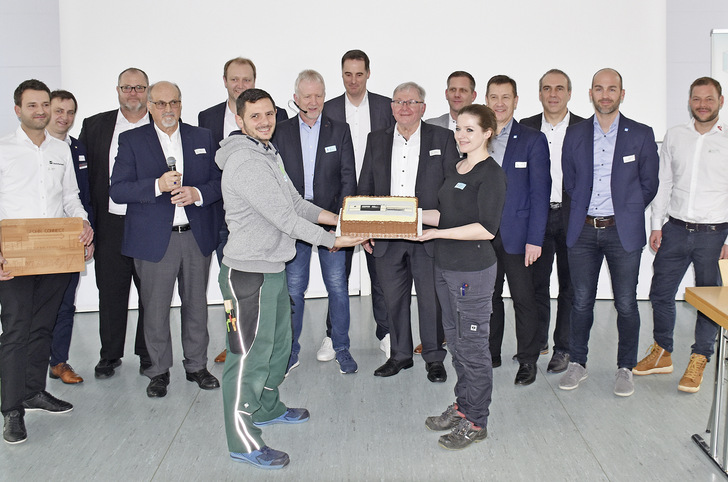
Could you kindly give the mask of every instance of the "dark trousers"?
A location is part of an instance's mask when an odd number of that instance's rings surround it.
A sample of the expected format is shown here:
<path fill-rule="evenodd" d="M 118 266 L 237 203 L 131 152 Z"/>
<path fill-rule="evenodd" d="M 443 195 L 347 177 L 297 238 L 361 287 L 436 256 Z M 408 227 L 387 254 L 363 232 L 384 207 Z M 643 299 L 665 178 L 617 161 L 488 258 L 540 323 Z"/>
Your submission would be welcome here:
<path fill-rule="evenodd" d="M 533 281 L 536 299 L 538 323 L 539 327 L 538 336 L 539 347 L 548 346 L 548 342 L 551 311 L 550 287 L 554 258 L 556 258 L 556 266 L 559 286 L 553 343 L 554 351 L 568 352 L 569 346 L 569 325 L 573 295 L 571 284 L 568 261 L 568 250 L 566 244 L 566 224 L 563 218 L 566 214 L 562 208 L 550 210 L 542 248 L 542 253 L 538 260 L 533 264 Z"/>
<path fill-rule="evenodd" d="M 428 255 L 422 243 L 396 240 L 388 242 L 387 249 L 381 257 L 376 257 L 376 268 L 384 295 L 390 326 L 391 358 L 398 361 L 411 359 L 413 355 L 413 345 L 411 327 L 411 292 L 413 280 L 416 288 L 420 335 L 423 346 L 422 357 L 426 362 L 443 361 L 446 353 L 442 346 L 444 335 L 442 326 L 440 306 L 436 298 L 434 278 L 434 258 Z"/>
<path fill-rule="evenodd" d="M 132 278 L 138 291 L 141 292 L 139 279 L 135 271 L 133 259 L 121 254 L 121 249 L 124 232 L 124 217 L 106 212 L 96 212 L 96 221 L 95 232 L 96 246 L 94 255 L 96 280 L 99 296 L 99 327 L 101 343 L 100 357 L 104 359 L 117 359 L 123 357 L 127 325 L 129 293 Z M 140 299 L 134 352 L 143 360 L 148 360 L 149 356 L 145 344 L 143 328 L 143 307 Z"/>
<path fill-rule="evenodd" d="M 10 280 L 0 281 L 0 319 L 3 331 L 0 335 L 0 410 L 4 415 L 13 410 L 23 411 L 22 402 L 40 392 L 45 390 L 52 331 L 63 295 L 71 277 L 68 273 L 17 277 Z"/>
<path fill-rule="evenodd" d="M 366 259 L 367 267 L 371 283 L 371 294 L 373 314 L 376 324 L 376 330 L 375 332 L 377 339 L 382 340 L 389 332 L 389 325 L 387 319 L 386 305 L 384 300 L 384 296 L 376 271 L 374 255 L 364 251 Z M 353 248 L 345 248 L 346 260 L 346 276 L 348 281 L 351 273 L 353 253 L 355 252 Z M 326 329 L 326 336 L 331 338 L 331 323 L 328 311 L 327 310 Z"/>
<path fill-rule="evenodd" d="M 80 277 L 80 273 L 70 273 L 70 281 L 64 293 L 62 301 L 58 311 L 52 334 L 50 365 L 54 366 L 68 361 L 75 314 L 75 303 L 76 293 Z"/>
<path fill-rule="evenodd" d="M 640 321 L 636 297 L 636 291 L 642 249 L 637 249 L 630 252 L 625 251 L 620 241 L 616 226 L 599 229 L 585 224 L 576 242 L 569 250 L 569 260 L 574 295 L 570 328 L 570 361 L 584 365 L 587 361 L 589 335 L 594 319 L 594 305 L 596 297 L 599 275 L 603 260 L 606 258 L 612 284 L 614 303 L 617 313 L 618 344 L 617 367 L 632 369 L 637 363 Z"/>
<path fill-rule="evenodd" d="M 490 352 L 493 357 L 500 357 L 504 328 L 505 316 L 503 299 L 502 295 L 505 277 L 507 276 L 511 296 L 515 312 L 515 324 L 517 343 L 517 357 L 520 363 L 536 363 L 540 350 L 538 335 L 538 324 L 533 279 L 533 267 L 526 267 L 524 263 L 525 254 L 510 254 L 505 251 L 500 235 L 497 235 L 492 242 L 497 258 L 497 272 L 493 297 L 493 311 L 490 322 Z"/>
<path fill-rule="evenodd" d="M 654 273 L 650 293 L 650 299 L 653 310 L 654 327 L 653 331 L 654 339 L 660 346 L 669 352 L 673 352 L 673 335 L 676 319 L 675 296 L 684 275 L 691 262 L 694 266 L 696 286 L 720 286 L 718 262 L 723 244 L 728 234 L 726 230 L 709 232 L 690 232 L 683 226 L 667 223 L 662 227 L 662 241 L 653 264 Z M 698 311 L 695 328 L 695 342 L 692 347 L 692 353 L 701 354 L 709 359 L 713 353 L 719 326 Z"/>
<path fill-rule="evenodd" d="M 442 322 L 457 377 L 455 393 L 458 410 L 463 413 L 468 420 L 480 427 L 487 427 L 493 382 L 492 377 L 492 361 L 488 347 L 490 318 L 494 285 L 497 267 L 494 265 L 482 271 L 465 272 L 444 270 L 436 267 L 436 289 L 438 298 L 442 307 Z"/>

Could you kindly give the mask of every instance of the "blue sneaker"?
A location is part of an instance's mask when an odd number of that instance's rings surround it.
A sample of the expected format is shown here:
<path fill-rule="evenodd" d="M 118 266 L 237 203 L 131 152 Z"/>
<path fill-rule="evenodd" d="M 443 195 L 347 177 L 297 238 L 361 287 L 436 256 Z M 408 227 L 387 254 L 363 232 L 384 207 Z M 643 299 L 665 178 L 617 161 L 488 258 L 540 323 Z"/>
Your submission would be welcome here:
<path fill-rule="evenodd" d="M 262 469 L 272 470 L 275 469 L 281 469 L 287 465 L 290 460 L 288 455 L 284 452 L 273 449 L 267 446 L 264 446 L 260 449 L 249 453 L 235 453 L 231 452 L 230 455 L 234 460 L 248 463 Z"/>
<path fill-rule="evenodd" d="M 358 369 L 358 365 L 357 364 L 351 355 L 348 349 L 343 349 L 336 352 L 336 360 L 339 365 L 341 374 L 349 374 L 356 373 Z"/>
<path fill-rule="evenodd" d="M 284 378 L 288 376 L 291 370 L 299 366 L 300 365 L 299 363 L 298 354 L 292 352 L 290 356 L 287 368 L 285 373 Z"/>
<path fill-rule="evenodd" d="M 309 420 L 310 414 L 307 409 L 301 408 L 288 408 L 284 414 L 274 419 L 261 422 L 252 422 L 256 426 L 262 426 L 282 423 L 285 424 L 296 424 L 305 422 Z"/>

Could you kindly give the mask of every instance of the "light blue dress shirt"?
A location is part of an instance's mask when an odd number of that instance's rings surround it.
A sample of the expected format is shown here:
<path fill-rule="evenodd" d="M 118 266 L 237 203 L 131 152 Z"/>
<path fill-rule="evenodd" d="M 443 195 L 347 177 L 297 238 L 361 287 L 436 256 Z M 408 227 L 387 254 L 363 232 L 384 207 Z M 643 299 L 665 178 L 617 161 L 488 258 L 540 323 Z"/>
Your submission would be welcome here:
<path fill-rule="evenodd" d="M 299 124 L 301 143 L 304 173 L 304 199 L 312 201 L 314 194 L 313 188 L 314 184 L 315 162 L 321 124 L 321 117 L 320 114 L 312 128 L 306 124 L 299 114 Z"/>
<path fill-rule="evenodd" d="M 609 216 L 614 215 L 614 211 L 611 193 L 611 178 L 613 161 L 620 117 L 618 113 L 606 134 L 602 129 L 596 116 L 594 118 L 594 134 L 593 138 L 594 146 L 594 166 L 592 194 L 588 210 L 588 215 L 596 217 Z"/>
<path fill-rule="evenodd" d="M 495 136 L 491 142 L 489 148 L 489 152 L 491 156 L 501 167 L 503 163 L 503 160 L 510 134 L 511 129 L 513 122 L 512 118 L 505 127 L 502 129 L 500 133 Z"/>

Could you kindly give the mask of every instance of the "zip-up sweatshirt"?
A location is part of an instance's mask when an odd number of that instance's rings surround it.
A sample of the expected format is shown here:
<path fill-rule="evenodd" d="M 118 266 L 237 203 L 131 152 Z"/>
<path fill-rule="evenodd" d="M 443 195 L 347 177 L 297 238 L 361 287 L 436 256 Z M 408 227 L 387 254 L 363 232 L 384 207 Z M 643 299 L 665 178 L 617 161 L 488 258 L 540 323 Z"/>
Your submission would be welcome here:
<path fill-rule="evenodd" d="M 239 271 L 266 273 L 277 273 L 285 270 L 285 263 L 295 256 L 295 242 L 298 238 L 315 246 L 322 245 L 332 249 L 336 235 L 315 224 L 322 209 L 301 197 L 287 175 L 277 149 L 270 143 L 266 145 L 246 135 L 233 135 L 222 141 L 215 159 L 216 163 L 223 171 L 221 183 L 226 220 L 230 234 L 224 250 L 223 263 Z"/>

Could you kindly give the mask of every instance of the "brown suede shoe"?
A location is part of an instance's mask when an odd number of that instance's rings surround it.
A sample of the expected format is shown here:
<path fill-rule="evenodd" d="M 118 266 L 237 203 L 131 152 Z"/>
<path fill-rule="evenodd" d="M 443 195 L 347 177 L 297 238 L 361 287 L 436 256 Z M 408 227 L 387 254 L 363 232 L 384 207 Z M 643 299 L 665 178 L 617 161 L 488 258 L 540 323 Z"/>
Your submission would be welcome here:
<path fill-rule="evenodd" d="M 49 368 L 49 377 L 53 379 L 58 379 L 60 378 L 63 383 L 68 384 L 76 384 L 80 383 L 84 381 L 82 377 L 77 374 L 69 364 L 65 363 L 60 363 L 56 365 Z"/>
<path fill-rule="evenodd" d="M 226 359 L 226 355 L 227 351 L 225 348 L 214 360 L 215 363 L 225 363 Z"/>
<path fill-rule="evenodd" d="M 419 344 L 414 350 L 414 354 L 421 354 L 423 349 L 422 344 Z"/>

